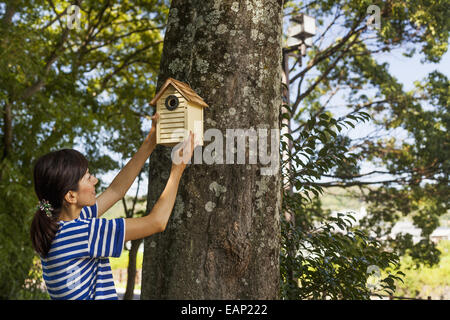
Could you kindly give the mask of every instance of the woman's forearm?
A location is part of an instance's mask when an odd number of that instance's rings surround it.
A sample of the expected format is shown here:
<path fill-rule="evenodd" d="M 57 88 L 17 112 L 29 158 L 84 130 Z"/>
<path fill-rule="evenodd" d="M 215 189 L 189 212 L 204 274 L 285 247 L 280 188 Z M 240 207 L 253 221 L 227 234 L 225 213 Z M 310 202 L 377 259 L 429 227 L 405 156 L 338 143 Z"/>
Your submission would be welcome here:
<path fill-rule="evenodd" d="M 131 159 L 128 162 L 114 179 L 111 184 L 110 187 L 114 192 L 120 195 L 124 196 L 134 181 L 141 170 L 146 161 L 154 150 L 155 146 L 154 140 L 149 137 L 143 142 L 141 146 Z"/>
<path fill-rule="evenodd" d="M 150 213 L 149 216 L 161 226 L 163 231 L 166 227 L 169 219 L 175 202 L 180 180 L 182 175 L 182 171 L 176 170 L 171 170 L 171 172 L 165 188 Z"/>
<path fill-rule="evenodd" d="M 180 180 L 188 162 L 183 161 L 179 163 L 172 163 L 172 166 L 169 178 L 162 193 L 149 214 L 144 217 L 126 219 L 125 227 L 126 225 L 125 241 L 137 239 L 149 236 L 156 233 L 164 231 L 166 227 L 175 203 L 177 193 Z M 183 154 L 187 160 L 191 158 L 194 150 L 194 136 L 191 131 L 189 138 L 186 142 L 190 147 L 178 151 L 178 155 L 183 159 Z"/>
<path fill-rule="evenodd" d="M 172 170 L 164 190 L 149 214 L 147 216 L 135 218 L 130 218 L 126 219 L 126 224 L 125 241 L 131 240 L 140 239 L 165 230 L 175 202 L 180 180 L 182 175 L 182 170 Z"/>

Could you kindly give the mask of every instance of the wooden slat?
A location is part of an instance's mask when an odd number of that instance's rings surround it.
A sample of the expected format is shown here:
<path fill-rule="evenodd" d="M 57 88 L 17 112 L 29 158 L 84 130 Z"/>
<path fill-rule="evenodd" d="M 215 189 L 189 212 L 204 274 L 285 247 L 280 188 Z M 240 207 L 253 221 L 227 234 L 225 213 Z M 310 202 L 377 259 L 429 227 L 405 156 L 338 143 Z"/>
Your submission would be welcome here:
<path fill-rule="evenodd" d="M 176 118 L 162 119 L 160 118 L 159 124 L 160 123 L 161 124 L 174 123 L 183 122 L 184 124 L 184 117 L 180 118 L 181 117 Z"/>
<path fill-rule="evenodd" d="M 179 138 L 181 139 L 173 139 L 165 138 L 161 138 L 160 143 L 179 143 L 183 141 L 183 139 Z"/>
<path fill-rule="evenodd" d="M 162 140 L 172 140 L 170 139 L 180 141 L 184 140 L 184 136 L 182 135 L 179 136 L 175 135 L 176 136 L 168 135 L 161 135 L 160 138 Z"/>
<path fill-rule="evenodd" d="M 183 137 L 176 137 L 168 136 L 166 137 L 160 137 L 160 138 L 162 141 L 171 140 L 180 142 L 185 140 L 184 139 Z"/>
<path fill-rule="evenodd" d="M 181 134 L 187 131 L 183 129 L 185 128 L 176 128 L 172 129 L 166 128 L 165 129 L 161 129 L 160 132 L 162 134 L 168 134 L 174 132 L 180 133 Z"/>
<path fill-rule="evenodd" d="M 179 141 L 165 141 L 160 144 L 170 147 L 174 147 L 180 143 Z"/>
<path fill-rule="evenodd" d="M 165 131 L 160 131 L 160 135 L 166 135 L 164 136 L 175 134 L 175 132 L 178 137 L 178 135 L 182 136 L 184 133 L 184 131 L 176 130 L 167 130 Z"/>
<path fill-rule="evenodd" d="M 187 131 L 183 129 L 185 128 L 175 128 L 173 129 L 164 129 L 160 130 L 160 134 L 171 134 L 176 132 L 177 134 L 182 135 Z"/>
<path fill-rule="evenodd" d="M 165 114 L 163 115 L 172 114 L 179 114 L 177 113 L 184 115 L 185 109 L 184 107 L 178 107 L 176 110 L 172 111 L 169 110 L 164 107 L 166 106 L 162 106 L 158 112 L 160 115 Z"/>
<path fill-rule="evenodd" d="M 164 113 L 160 119 L 165 120 L 163 119 L 174 118 L 183 118 L 184 120 L 184 112 L 172 112 L 170 113 Z"/>
<path fill-rule="evenodd" d="M 161 123 L 157 125 L 162 129 L 169 128 L 184 128 L 184 120 L 183 122 L 171 123 Z"/>

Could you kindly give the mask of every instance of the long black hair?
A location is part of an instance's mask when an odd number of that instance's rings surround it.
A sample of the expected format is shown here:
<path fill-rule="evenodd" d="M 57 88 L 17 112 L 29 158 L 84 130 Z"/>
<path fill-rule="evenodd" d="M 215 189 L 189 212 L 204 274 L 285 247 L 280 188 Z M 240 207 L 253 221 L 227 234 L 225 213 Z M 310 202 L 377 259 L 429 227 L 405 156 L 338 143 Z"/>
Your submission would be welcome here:
<path fill-rule="evenodd" d="M 51 152 L 40 157 L 36 162 L 34 166 L 34 188 L 39 201 L 45 200 L 49 202 L 53 208 L 51 218 L 44 211 L 38 208 L 35 213 L 31 224 L 30 233 L 32 243 L 35 250 L 41 257 L 45 257 L 48 253 L 55 235 L 59 228 L 58 222 L 58 218 L 64 203 L 64 197 L 68 191 L 78 191 L 78 184 L 88 169 L 88 160 L 79 152 L 72 149 L 64 149 Z"/>

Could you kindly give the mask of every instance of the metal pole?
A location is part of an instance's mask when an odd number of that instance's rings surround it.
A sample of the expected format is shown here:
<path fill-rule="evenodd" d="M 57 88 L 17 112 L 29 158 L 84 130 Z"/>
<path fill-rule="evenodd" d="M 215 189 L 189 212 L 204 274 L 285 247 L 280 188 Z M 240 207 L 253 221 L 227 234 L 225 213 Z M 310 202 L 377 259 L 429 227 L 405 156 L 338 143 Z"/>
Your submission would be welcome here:
<path fill-rule="evenodd" d="M 283 80 L 286 86 L 283 93 L 284 100 L 284 104 L 290 107 L 290 90 L 289 67 L 289 62 L 288 60 L 291 52 L 298 50 L 298 47 L 290 47 L 288 48 L 283 48 L 282 60 L 284 77 Z M 287 151 L 283 151 L 283 155 L 282 159 L 287 162 L 286 167 L 287 172 L 287 176 L 284 181 L 287 188 L 292 195 L 294 187 L 291 181 L 292 162 L 289 159 L 289 153 L 292 153 L 293 145 L 293 141 L 288 138 L 283 139 L 287 145 Z M 282 106 L 282 114 L 286 114 L 290 117 L 287 118 L 282 118 L 282 124 L 286 125 L 283 127 L 282 134 L 289 133 L 287 134 L 292 134 L 292 130 L 290 122 L 290 118 L 292 116 L 286 107 Z M 299 59 L 300 67 L 302 62 L 301 59 L 301 55 L 294 55 Z M 289 217 L 285 216 L 287 220 L 290 221 Z"/>
<path fill-rule="evenodd" d="M 286 171 L 284 172 L 285 176 L 283 180 L 286 189 L 291 189 L 291 184 L 289 180 L 290 173 L 291 169 L 291 164 L 289 160 L 289 151 L 290 140 L 284 134 L 289 133 L 290 123 L 290 119 L 283 117 L 282 120 L 282 127 L 281 131 L 284 143 L 285 142 L 288 147 L 288 150 L 283 150 L 282 156 L 282 160 L 286 163 Z M 283 89 L 283 96 L 282 115 L 289 115 L 288 109 L 284 105 L 290 105 L 290 100 L 289 79 L 288 48 L 283 48 L 282 51 L 283 78 L 283 83 L 286 85 Z M 289 213 L 285 212 L 285 217 L 287 221 L 292 221 Z"/>

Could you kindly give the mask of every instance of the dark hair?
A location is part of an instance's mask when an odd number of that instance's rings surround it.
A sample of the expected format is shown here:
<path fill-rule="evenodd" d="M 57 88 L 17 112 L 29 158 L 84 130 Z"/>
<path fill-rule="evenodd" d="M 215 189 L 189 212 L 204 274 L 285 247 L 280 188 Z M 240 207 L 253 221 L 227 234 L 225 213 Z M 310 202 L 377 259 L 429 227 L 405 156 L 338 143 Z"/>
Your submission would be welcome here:
<path fill-rule="evenodd" d="M 34 188 L 39 201 L 46 200 L 53 206 L 52 216 L 48 217 L 44 211 L 38 208 L 35 213 L 31 225 L 30 232 L 32 244 L 37 253 L 44 257 L 48 254 L 52 242 L 59 227 L 58 222 L 58 218 L 64 203 L 64 197 L 69 190 L 78 191 L 78 183 L 85 174 L 88 168 L 88 160 L 79 152 L 72 149 L 64 149 L 51 152 L 40 157 L 36 162 L 34 166 Z"/>

